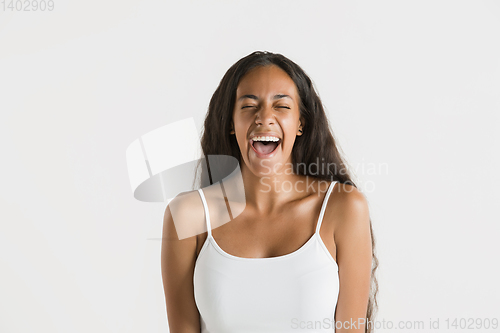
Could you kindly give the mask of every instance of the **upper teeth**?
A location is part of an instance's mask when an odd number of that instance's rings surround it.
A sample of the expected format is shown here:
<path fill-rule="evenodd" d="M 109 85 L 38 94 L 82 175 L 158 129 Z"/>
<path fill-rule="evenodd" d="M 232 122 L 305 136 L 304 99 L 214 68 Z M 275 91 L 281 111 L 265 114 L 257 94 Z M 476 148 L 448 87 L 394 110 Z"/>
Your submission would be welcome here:
<path fill-rule="evenodd" d="M 276 142 L 280 140 L 279 138 L 270 136 L 258 136 L 251 139 L 254 141 L 269 141 Z"/>

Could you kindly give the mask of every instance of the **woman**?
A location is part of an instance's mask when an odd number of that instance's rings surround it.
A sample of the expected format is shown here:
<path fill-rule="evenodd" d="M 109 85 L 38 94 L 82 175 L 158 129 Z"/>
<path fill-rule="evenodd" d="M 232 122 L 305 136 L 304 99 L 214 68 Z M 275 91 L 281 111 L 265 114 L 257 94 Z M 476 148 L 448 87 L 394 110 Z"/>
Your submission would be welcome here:
<path fill-rule="evenodd" d="M 204 155 L 226 155 L 235 157 L 239 162 L 246 201 L 243 209 L 225 224 L 208 187 L 173 200 L 177 203 L 175 226 L 170 203 L 165 212 L 162 248 L 162 271 L 170 332 L 178 332 L 295 332 L 299 330 L 314 332 L 371 332 L 371 326 L 366 324 L 372 319 L 377 288 L 374 272 L 377 267 L 377 260 L 374 254 L 374 240 L 366 199 L 351 180 L 332 136 L 322 104 L 309 78 L 299 66 L 282 55 L 265 52 L 254 52 L 235 63 L 224 76 L 210 102 L 201 143 Z M 178 224 L 194 220 L 202 220 L 199 235 L 179 240 L 176 231 Z"/>

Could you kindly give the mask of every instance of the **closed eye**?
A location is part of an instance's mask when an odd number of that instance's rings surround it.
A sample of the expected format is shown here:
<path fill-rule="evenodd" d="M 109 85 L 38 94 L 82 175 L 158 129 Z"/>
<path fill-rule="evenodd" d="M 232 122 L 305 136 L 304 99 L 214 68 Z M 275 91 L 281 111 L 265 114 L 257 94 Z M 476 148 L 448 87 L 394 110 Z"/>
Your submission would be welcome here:
<path fill-rule="evenodd" d="M 257 106 L 244 106 L 240 109 L 250 108 L 254 108 Z M 281 108 L 290 109 L 290 107 L 286 106 L 278 106 L 275 108 Z"/>

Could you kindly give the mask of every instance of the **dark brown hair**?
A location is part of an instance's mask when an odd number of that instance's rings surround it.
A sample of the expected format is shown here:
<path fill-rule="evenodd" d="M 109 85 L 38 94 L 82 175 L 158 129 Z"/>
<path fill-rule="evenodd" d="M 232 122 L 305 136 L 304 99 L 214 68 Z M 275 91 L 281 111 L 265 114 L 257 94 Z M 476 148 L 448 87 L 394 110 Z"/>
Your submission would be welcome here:
<path fill-rule="evenodd" d="M 208 112 L 205 119 L 201 145 L 204 156 L 213 155 L 221 155 L 234 156 L 241 164 L 241 154 L 235 136 L 230 134 L 231 124 L 237 88 L 242 77 L 251 70 L 260 66 L 276 65 L 287 73 L 296 85 L 300 101 L 300 115 L 304 118 L 303 135 L 297 137 L 292 150 L 292 166 L 295 173 L 315 177 L 322 180 L 335 181 L 357 187 L 352 180 L 345 163 L 339 152 L 321 101 L 313 86 L 311 79 L 297 64 L 280 54 L 256 51 L 241 59 L 231 66 L 225 74 L 210 101 Z M 370 218 L 370 230 L 372 242 L 372 266 L 370 296 L 368 303 L 366 333 L 372 332 L 374 326 L 367 323 L 372 323 L 377 303 L 376 298 L 378 290 L 378 285 L 375 273 L 378 266 L 378 260 L 375 254 L 375 241 Z M 318 168 L 312 173 L 309 167 L 304 167 L 318 162 L 327 168 Z M 202 168 L 202 174 L 207 170 Z"/>

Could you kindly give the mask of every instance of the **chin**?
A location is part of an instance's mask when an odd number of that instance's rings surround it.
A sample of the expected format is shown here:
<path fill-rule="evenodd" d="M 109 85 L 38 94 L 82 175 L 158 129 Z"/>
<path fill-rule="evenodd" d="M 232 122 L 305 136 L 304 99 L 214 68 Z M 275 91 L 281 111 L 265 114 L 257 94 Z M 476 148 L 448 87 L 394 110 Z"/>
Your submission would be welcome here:
<path fill-rule="evenodd" d="M 252 163 L 252 172 L 258 177 L 272 177 L 281 175 L 285 174 L 286 164 L 284 161 L 271 159 L 260 159 L 256 163 Z"/>

